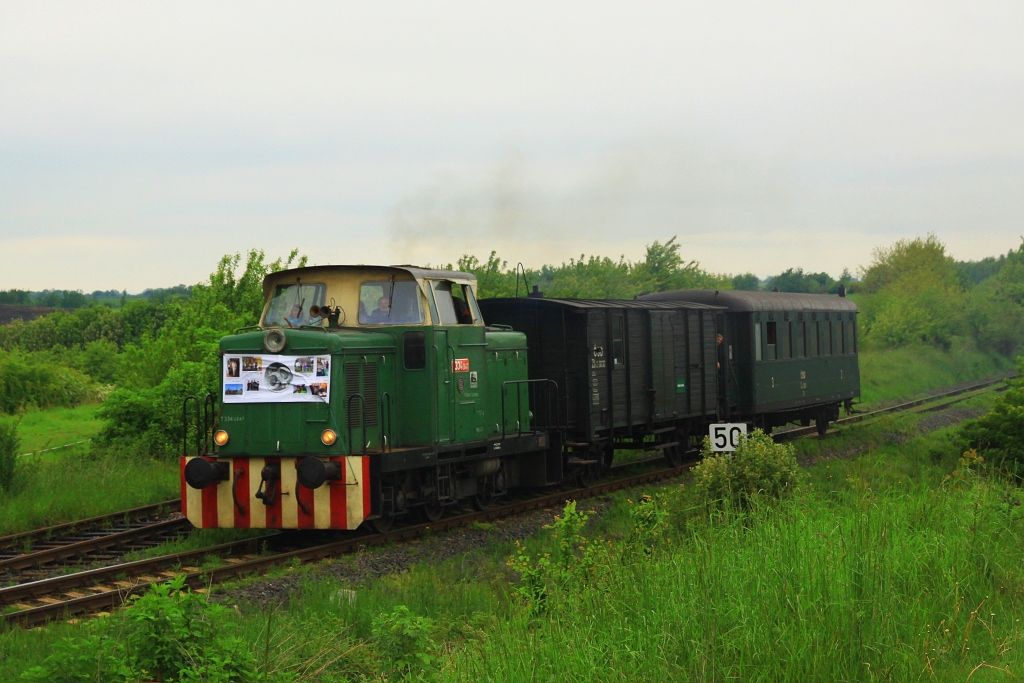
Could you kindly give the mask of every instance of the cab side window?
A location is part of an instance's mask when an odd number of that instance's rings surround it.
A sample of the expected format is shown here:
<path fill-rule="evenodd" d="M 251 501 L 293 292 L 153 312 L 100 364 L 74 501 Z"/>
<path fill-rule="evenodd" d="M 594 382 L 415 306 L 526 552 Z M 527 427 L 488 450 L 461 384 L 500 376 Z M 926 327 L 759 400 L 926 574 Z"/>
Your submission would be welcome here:
<path fill-rule="evenodd" d="M 471 290 L 468 286 L 456 284 L 449 281 L 433 281 L 431 285 L 440 325 L 473 324 L 474 318 L 474 309 L 478 310 Z"/>

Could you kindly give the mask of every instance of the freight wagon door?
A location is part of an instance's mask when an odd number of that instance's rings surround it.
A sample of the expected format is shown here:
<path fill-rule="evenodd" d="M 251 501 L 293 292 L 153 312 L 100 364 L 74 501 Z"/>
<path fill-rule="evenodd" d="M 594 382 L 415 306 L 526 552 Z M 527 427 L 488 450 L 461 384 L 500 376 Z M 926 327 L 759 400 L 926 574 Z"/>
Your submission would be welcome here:
<path fill-rule="evenodd" d="M 676 315 L 674 311 L 651 311 L 649 318 L 650 324 L 651 384 L 653 391 L 653 399 L 652 418 L 656 421 L 670 419 L 680 414 L 677 398 L 686 392 L 686 374 L 680 376 L 677 370 L 675 357 L 673 320 Z"/>

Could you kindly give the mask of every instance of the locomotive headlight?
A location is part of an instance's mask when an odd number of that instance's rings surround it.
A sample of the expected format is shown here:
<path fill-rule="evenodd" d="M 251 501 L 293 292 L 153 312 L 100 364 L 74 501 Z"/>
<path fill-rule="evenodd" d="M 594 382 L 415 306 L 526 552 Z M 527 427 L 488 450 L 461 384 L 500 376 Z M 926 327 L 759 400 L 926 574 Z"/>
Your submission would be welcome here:
<path fill-rule="evenodd" d="M 271 328 L 266 331 L 264 335 L 264 345 L 267 351 L 271 353 L 279 353 L 284 349 L 287 340 L 284 331 L 279 328 Z"/>
<path fill-rule="evenodd" d="M 337 440 L 337 434 L 334 430 L 330 429 L 325 429 L 321 434 L 321 442 L 326 446 L 331 446 L 335 444 Z"/>
<path fill-rule="evenodd" d="M 214 442 L 218 447 L 222 447 L 226 445 L 229 441 L 229 435 L 227 431 L 222 429 L 219 429 L 214 432 L 213 438 Z"/>

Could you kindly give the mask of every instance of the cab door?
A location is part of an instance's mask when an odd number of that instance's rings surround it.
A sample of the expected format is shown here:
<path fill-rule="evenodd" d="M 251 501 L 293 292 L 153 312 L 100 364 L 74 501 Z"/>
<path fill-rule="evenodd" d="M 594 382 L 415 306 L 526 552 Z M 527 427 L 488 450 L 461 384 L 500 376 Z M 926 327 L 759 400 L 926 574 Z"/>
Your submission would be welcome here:
<path fill-rule="evenodd" d="M 469 286 L 445 280 L 430 282 L 437 315 L 437 327 L 435 333 L 435 345 L 438 364 L 439 390 L 438 435 L 447 435 L 452 442 L 466 442 L 485 438 L 487 434 L 484 386 L 485 329 L 477 313 L 472 312 L 476 307 Z"/>

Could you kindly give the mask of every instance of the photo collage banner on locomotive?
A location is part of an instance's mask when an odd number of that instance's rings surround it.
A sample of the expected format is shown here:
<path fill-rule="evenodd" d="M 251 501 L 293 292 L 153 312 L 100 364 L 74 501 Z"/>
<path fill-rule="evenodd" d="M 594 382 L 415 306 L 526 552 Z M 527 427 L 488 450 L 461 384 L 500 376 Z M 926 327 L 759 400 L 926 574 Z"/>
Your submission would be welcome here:
<path fill-rule="evenodd" d="M 329 402 L 330 380 L 330 355 L 309 356 L 253 355 L 224 355 L 223 362 L 223 403 Z"/>

